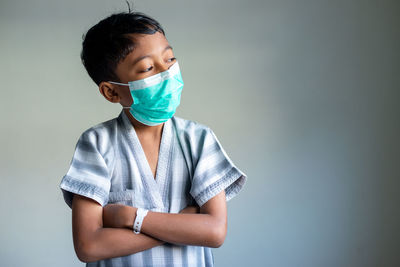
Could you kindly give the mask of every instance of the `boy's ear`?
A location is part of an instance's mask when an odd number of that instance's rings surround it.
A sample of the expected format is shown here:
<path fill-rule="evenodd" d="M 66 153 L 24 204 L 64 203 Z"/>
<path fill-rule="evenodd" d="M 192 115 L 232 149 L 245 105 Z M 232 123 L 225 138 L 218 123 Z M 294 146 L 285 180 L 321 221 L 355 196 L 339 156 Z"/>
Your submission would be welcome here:
<path fill-rule="evenodd" d="M 99 90 L 102 95 L 109 101 L 113 103 L 119 103 L 121 98 L 120 97 L 116 89 L 116 85 L 106 82 L 101 82 L 99 85 Z"/>

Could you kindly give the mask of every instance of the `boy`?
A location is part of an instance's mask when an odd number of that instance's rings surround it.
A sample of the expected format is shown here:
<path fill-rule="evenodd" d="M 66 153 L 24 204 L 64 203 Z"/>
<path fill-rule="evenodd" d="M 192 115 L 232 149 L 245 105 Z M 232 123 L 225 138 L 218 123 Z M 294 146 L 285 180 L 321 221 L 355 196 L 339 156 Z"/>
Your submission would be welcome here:
<path fill-rule="evenodd" d="M 141 12 L 117 13 L 101 21 L 90 29 L 85 36 L 81 55 L 82 61 L 89 75 L 98 86 L 100 92 L 109 102 L 121 104 L 123 108 L 118 117 L 99 124 L 86 130 L 79 138 L 70 167 L 60 184 L 65 201 L 72 210 L 72 222 L 74 247 L 78 258 L 89 266 L 213 266 L 214 262 L 211 248 L 222 246 L 227 230 L 227 218 L 226 203 L 240 191 L 248 178 L 231 161 L 211 129 L 199 123 L 174 116 L 175 111 L 179 104 L 183 83 L 178 63 L 159 23 Z"/>

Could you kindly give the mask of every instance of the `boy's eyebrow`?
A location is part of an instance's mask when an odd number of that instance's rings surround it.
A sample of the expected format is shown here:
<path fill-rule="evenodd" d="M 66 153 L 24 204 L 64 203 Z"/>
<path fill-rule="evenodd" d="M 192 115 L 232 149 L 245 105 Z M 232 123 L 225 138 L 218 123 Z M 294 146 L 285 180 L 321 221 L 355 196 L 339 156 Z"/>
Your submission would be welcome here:
<path fill-rule="evenodd" d="M 146 55 L 142 56 L 138 58 L 133 61 L 132 65 L 134 65 L 145 58 L 147 58 L 151 56 L 149 55 Z M 173 50 L 171 49 L 173 49 L 172 46 L 168 45 L 164 48 L 163 52 L 164 52 L 169 49 Z"/>

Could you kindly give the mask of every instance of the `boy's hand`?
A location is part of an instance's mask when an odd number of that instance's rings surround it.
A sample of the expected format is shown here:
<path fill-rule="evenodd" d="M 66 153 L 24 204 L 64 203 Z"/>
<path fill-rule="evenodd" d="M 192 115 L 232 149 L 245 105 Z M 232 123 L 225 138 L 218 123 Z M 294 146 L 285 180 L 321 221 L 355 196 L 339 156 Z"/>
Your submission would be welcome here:
<path fill-rule="evenodd" d="M 107 205 L 103 207 L 103 227 L 118 228 L 130 228 L 129 223 L 130 222 L 131 226 L 134 220 L 137 208 L 120 204 L 107 204 Z"/>

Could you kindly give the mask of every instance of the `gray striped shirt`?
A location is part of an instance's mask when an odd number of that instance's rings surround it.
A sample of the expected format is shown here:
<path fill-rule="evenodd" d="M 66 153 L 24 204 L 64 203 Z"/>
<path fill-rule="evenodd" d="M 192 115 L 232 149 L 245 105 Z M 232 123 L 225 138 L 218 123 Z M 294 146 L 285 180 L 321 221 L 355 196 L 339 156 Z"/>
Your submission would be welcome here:
<path fill-rule="evenodd" d="M 84 131 L 77 143 L 71 163 L 66 175 L 62 179 L 60 187 L 67 205 L 71 208 L 73 193 L 85 196 L 94 200 L 103 206 L 109 203 L 116 203 L 144 208 L 155 212 L 178 213 L 186 206 L 196 204 L 201 206 L 224 189 L 227 201 L 234 197 L 242 188 L 247 180 L 247 176 L 235 166 L 226 153 L 212 130 L 208 127 L 199 123 L 174 116 L 164 123 L 160 146 L 159 156 L 155 179 L 134 128 L 126 114 L 122 110 L 118 117 L 99 124 Z M 104 266 L 111 267 L 134 266 L 213 266 L 214 262 L 211 248 L 207 247 L 165 243 L 165 244 L 140 252 L 126 256 L 113 258 L 89 263 L 85 266 Z"/>

